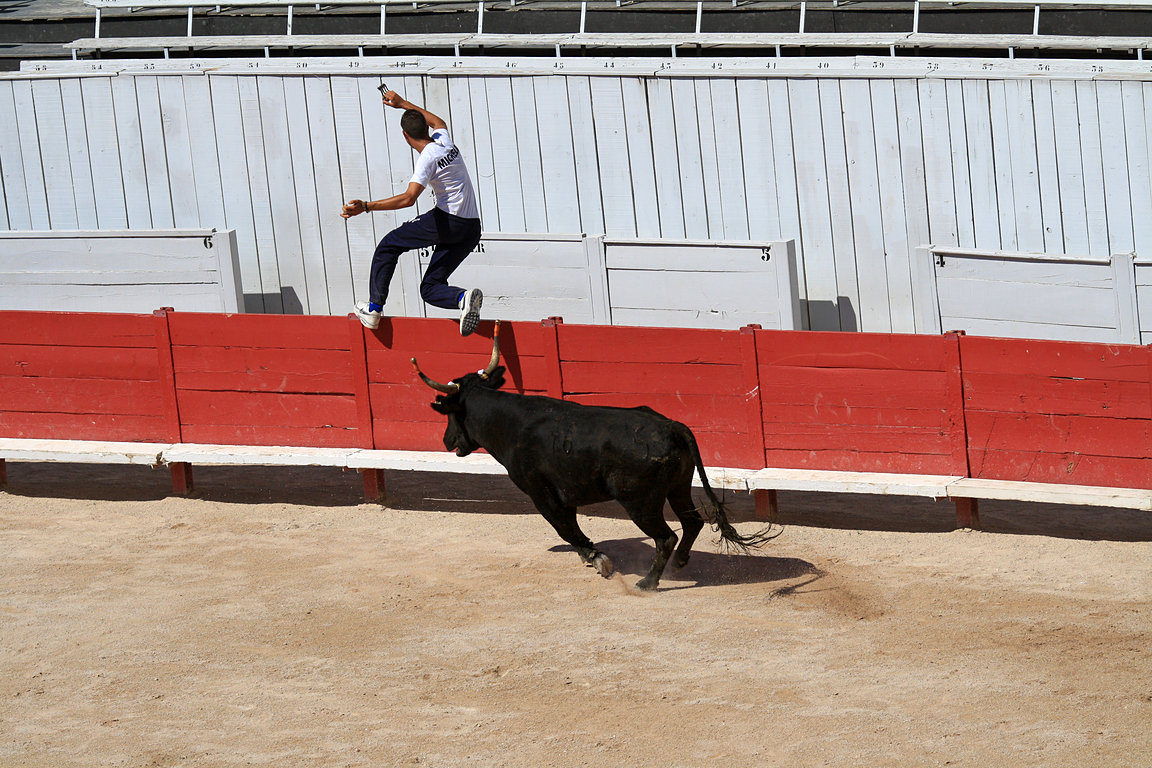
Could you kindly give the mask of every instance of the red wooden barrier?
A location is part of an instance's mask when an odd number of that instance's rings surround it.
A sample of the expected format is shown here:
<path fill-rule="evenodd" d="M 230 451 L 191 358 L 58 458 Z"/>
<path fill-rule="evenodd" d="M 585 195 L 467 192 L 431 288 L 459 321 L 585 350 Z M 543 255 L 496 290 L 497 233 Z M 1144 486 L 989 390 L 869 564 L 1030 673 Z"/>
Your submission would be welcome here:
<path fill-rule="evenodd" d="M 173 440 L 170 402 L 163 382 L 157 343 L 162 340 L 161 319 L 145 315 L 23 312 L 9 311 L 0 313 L 0 437 L 148 442 Z"/>
<path fill-rule="evenodd" d="M 797 468 L 936 474 L 1061 483 L 1152 488 L 1152 347 L 943 336 L 574 326 L 554 320 L 502 325 L 501 343 L 509 390 L 594 404 L 647 405 L 692 427 L 706 465 Z M 429 376 L 444 381 L 484 366 L 491 351 L 492 323 L 463 340 L 450 320 L 387 319 L 373 332 L 349 318 L 160 312 L 154 315 L 0 312 L 0 437 L 440 450 L 444 420 L 427 406 L 434 395 L 415 378 L 409 360 L 416 356 Z"/>
<path fill-rule="evenodd" d="M 647 405 L 670 418 L 683 421 L 693 428 L 705 465 L 761 467 L 748 454 L 749 436 L 744 401 L 742 353 L 739 331 L 559 325 L 559 348 L 565 399 L 586 404 L 630 406 Z"/>
<path fill-rule="evenodd" d="M 956 337 L 797 331 L 783 332 L 756 331 L 759 395 L 762 404 L 765 454 L 763 466 L 831 470 L 966 475 L 963 415 L 959 395 L 959 361 L 956 354 Z"/>
<path fill-rule="evenodd" d="M 1152 347 L 1127 346 L 1065 342 L 965 337 L 961 341 L 969 458 L 973 477 L 1085 485 L 1152 488 Z"/>
<path fill-rule="evenodd" d="M 303 316 L 225 315 L 202 313 L 169 313 L 173 366 L 183 442 L 203 443 L 335 447 L 357 447 L 361 444 L 356 399 L 355 367 L 346 318 Z"/>

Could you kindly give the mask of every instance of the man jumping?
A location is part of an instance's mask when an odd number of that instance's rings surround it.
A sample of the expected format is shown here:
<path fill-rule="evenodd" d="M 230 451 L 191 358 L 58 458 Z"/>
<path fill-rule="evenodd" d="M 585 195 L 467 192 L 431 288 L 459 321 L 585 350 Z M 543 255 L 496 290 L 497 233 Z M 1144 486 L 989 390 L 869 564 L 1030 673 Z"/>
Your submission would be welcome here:
<path fill-rule="evenodd" d="M 369 302 L 358 302 L 355 311 L 363 325 L 371 329 L 378 327 L 391 280 L 401 252 L 431 246 L 435 248 L 420 287 L 421 296 L 426 303 L 440 308 L 460 310 L 460 332 L 464 337 L 473 333 L 478 325 L 483 296 L 479 288 L 465 289 L 449 285 L 446 281 L 481 240 L 481 225 L 475 194 L 460 152 L 450 137 L 444 120 L 382 86 L 384 105 L 404 110 L 399 123 L 406 142 L 419 153 L 414 172 L 406 190 L 389 198 L 372 201 L 353 199 L 343 206 L 341 216 L 346 219 L 368 211 L 397 210 L 412 206 L 426 187 L 431 187 L 435 197 L 435 207 L 394 229 L 379 242 L 371 264 Z"/>

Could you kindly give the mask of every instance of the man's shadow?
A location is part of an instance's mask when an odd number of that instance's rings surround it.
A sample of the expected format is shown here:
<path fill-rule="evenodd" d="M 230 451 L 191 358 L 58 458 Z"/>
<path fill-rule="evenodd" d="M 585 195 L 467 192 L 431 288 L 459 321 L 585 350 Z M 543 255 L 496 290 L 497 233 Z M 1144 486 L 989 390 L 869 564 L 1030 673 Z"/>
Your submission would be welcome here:
<path fill-rule="evenodd" d="M 659 590 L 683 589 L 697 587 L 749 584 L 767 584 L 809 577 L 799 584 L 785 585 L 772 594 L 788 594 L 819 579 L 825 574 L 809 562 L 796 558 L 721 551 L 722 545 L 708 541 L 706 530 L 694 545 L 689 562 L 680 569 L 670 560 L 660 581 Z M 624 578 L 633 582 L 646 575 L 655 556 L 655 547 L 650 538 L 635 537 L 597 542 L 597 547 L 611 558 L 617 572 Z M 575 553 L 575 549 L 566 543 L 550 547 L 551 552 Z"/>

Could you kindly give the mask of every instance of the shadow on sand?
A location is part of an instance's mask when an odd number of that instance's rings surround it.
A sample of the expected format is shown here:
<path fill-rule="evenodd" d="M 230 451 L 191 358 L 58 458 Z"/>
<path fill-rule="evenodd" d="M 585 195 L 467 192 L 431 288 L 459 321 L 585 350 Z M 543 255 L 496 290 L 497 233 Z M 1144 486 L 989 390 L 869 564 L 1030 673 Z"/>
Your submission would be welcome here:
<path fill-rule="evenodd" d="M 196 466 L 194 497 L 214 502 L 242 504 L 280 503 L 319 507 L 349 506 L 363 503 L 363 486 L 360 474 L 332 467 Z M 851 530 L 927 533 L 947 532 L 956 528 L 955 510 L 950 502 L 913 497 L 780 491 L 778 495 L 780 524 Z M 67 498 L 118 501 L 149 501 L 172 497 L 171 477 L 166 468 L 112 464 L 8 462 L 8 493 L 35 498 Z M 981 501 L 980 510 L 983 531 L 1089 540 L 1152 541 L 1152 515 L 1138 510 L 1006 501 Z M 386 506 L 421 511 L 526 515 L 538 514 L 529 499 L 505 476 L 395 471 L 386 473 Z M 755 507 L 751 494 L 723 492 L 730 520 L 737 523 L 755 520 Z M 621 506 L 612 502 L 580 508 L 580 515 L 618 519 L 627 517 Z"/>
<path fill-rule="evenodd" d="M 681 569 L 670 562 L 661 578 L 659 590 L 667 590 L 709 586 L 751 584 L 766 584 L 809 577 L 799 584 L 786 585 L 772 593 L 788 594 L 821 578 L 824 574 L 810 562 L 796 558 L 722 551 L 709 537 L 709 529 L 704 530 L 695 544 L 689 562 Z M 635 537 L 597 542 L 597 546 L 611 558 L 617 572 L 631 585 L 647 573 L 655 556 L 655 548 L 650 538 Z M 550 552 L 571 553 L 574 567 L 578 567 L 580 562 L 573 548 L 565 543 L 550 547 Z"/>

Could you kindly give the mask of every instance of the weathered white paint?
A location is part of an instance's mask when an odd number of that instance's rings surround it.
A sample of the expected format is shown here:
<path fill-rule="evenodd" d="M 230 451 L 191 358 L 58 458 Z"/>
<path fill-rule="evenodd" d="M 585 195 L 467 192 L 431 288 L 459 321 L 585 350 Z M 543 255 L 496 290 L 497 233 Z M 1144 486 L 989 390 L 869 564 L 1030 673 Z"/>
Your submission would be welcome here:
<path fill-rule="evenodd" d="M 709 241 L 624 239 L 570 235 L 486 233 L 477 249 L 452 276 L 452 283 L 465 288 L 480 287 L 484 290 L 484 316 L 530 321 L 558 315 L 574 323 L 682 327 L 736 328 L 753 323 L 772 329 L 800 329 L 803 322 L 797 286 L 794 242 Z M 423 308 L 417 315 L 452 318 L 458 313 L 421 304 L 415 286 L 407 301 Z M 423 271 L 431 258 L 431 249 L 423 249 L 415 255 Z"/>
<path fill-rule="evenodd" d="M 24 74 L 0 77 L 0 167 L 6 224 L 11 229 L 59 229 L 59 219 L 106 228 L 152 228 L 168 222 L 236 230 L 246 310 L 341 314 L 366 294 L 368 265 L 377 239 L 420 209 L 340 220 L 340 204 L 351 197 L 383 198 L 403 188 L 411 174 L 413 153 L 399 136 L 397 112 L 381 106 L 375 87 L 381 80 L 444 113 L 476 183 L 485 227 L 489 231 L 606 234 L 611 238 L 718 240 L 796 240 L 798 286 L 807 323 L 815 329 L 915 330 L 912 272 L 914 249 L 924 243 L 971 249 L 1075 253 L 1152 252 L 1152 175 L 1148 134 L 1152 121 L 1152 64 L 1142 62 L 860 58 L 674 59 L 409 58 L 210 60 L 171 60 L 32 63 Z M 408 258 L 396 274 L 389 314 L 418 314 L 419 261 Z"/>
<path fill-rule="evenodd" d="M 167 306 L 183 311 L 236 312 L 242 308 L 235 232 L 206 230 L 137 230 L 61 231 L 0 231 L 0 304 L 4 309 L 137 312 L 149 312 Z"/>
<path fill-rule="evenodd" d="M 983 335 L 1101 342 L 1140 343 L 1140 322 L 1133 254 L 1117 254 L 1107 259 L 1010 252 L 986 252 L 934 247 L 920 248 L 914 272 L 918 299 L 917 331 L 928 333 L 956 330 Z"/>
<path fill-rule="evenodd" d="M 1140 344 L 1152 344 L 1152 262 L 1146 259 L 1142 261 L 1137 261 L 1135 265 L 1135 290 L 1140 333 Z"/>
<path fill-rule="evenodd" d="M 735 328 L 754 323 L 770 329 L 795 330 L 803 328 L 795 265 L 794 242 L 717 242 L 625 240 L 605 238 L 603 242 L 612 325 L 629 325 L 680 327 Z"/>

